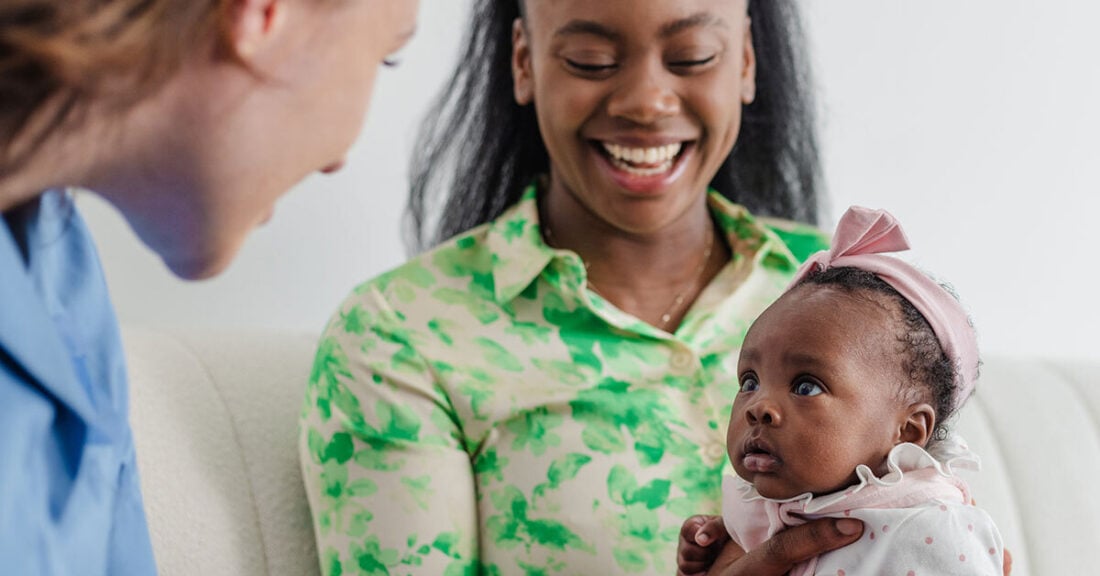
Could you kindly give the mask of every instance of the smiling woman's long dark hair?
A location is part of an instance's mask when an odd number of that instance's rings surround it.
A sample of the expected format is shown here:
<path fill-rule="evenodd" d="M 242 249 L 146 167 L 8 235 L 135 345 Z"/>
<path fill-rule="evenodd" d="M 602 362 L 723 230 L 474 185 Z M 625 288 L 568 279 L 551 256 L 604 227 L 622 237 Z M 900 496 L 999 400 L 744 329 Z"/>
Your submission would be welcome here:
<path fill-rule="evenodd" d="M 512 24 L 520 15 L 519 2 L 506 0 L 476 0 L 472 9 L 470 30 L 456 70 L 422 125 L 411 166 L 411 190 L 408 208 L 412 248 L 419 250 L 493 219 L 514 203 L 536 176 L 549 172 L 549 161 L 532 106 L 519 106 L 514 102 L 511 70 Z M 820 168 L 809 65 L 796 0 L 750 1 L 751 28 L 757 60 L 756 100 L 745 108 L 738 143 L 712 181 L 712 187 L 754 213 L 816 223 L 820 198 Z"/>

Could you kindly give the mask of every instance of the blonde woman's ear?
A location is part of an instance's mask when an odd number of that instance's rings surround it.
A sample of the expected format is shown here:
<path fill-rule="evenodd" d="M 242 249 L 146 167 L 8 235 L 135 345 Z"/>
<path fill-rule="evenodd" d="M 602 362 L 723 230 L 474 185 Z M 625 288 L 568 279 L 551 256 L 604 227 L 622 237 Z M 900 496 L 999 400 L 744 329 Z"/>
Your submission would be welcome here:
<path fill-rule="evenodd" d="M 899 430 L 897 443 L 910 443 L 924 447 L 931 438 L 935 425 L 935 410 L 928 403 L 917 403 L 909 406 L 906 412 L 906 416 Z"/>
<path fill-rule="evenodd" d="M 285 20 L 288 7 L 286 0 L 233 0 L 226 26 L 226 42 L 236 57 L 247 63 L 251 63 L 255 61 L 273 36 L 279 31 Z"/>

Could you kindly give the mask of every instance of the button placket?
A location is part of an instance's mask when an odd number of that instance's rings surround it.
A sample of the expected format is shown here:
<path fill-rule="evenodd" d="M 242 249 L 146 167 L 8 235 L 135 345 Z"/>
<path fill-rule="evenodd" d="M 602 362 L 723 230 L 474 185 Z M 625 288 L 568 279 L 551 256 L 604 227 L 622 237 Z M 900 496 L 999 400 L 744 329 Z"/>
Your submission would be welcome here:
<path fill-rule="evenodd" d="M 716 466 L 726 459 L 725 428 L 719 430 L 709 426 L 715 416 L 715 408 L 711 391 L 704 390 L 702 396 L 704 404 L 695 406 L 693 412 L 702 417 L 689 423 L 691 429 L 699 448 L 699 454 L 703 462 L 709 466 Z M 704 385 L 699 380 L 706 380 L 702 371 L 703 365 L 698 356 L 684 345 L 673 346 L 669 359 L 670 370 L 678 376 L 693 381 L 689 388 Z"/>
<path fill-rule="evenodd" d="M 704 462 L 714 466 L 724 462 L 727 456 L 726 439 L 726 422 L 729 415 L 729 406 L 722 388 L 726 386 L 736 386 L 736 355 L 724 357 L 716 363 L 703 352 L 698 361 L 701 368 L 699 378 L 702 389 L 701 400 L 706 406 L 705 410 L 711 417 L 701 424 L 706 440 L 699 445 L 699 453 Z"/>

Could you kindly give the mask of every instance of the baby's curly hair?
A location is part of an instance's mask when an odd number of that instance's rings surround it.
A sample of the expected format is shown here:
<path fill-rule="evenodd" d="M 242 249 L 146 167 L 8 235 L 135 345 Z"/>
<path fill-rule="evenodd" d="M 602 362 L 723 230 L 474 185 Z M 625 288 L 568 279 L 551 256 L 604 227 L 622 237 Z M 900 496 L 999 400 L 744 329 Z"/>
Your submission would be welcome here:
<path fill-rule="evenodd" d="M 948 433 L 947 424 L 954 415 L 956 408 L 954 400 L 957 389 L 957 368 L 944 351 L 930 324 L 918 310 L 894 288 L 870 271 L 852 267 L 835 267 L 810 274 L 799 283 L 798 287 L 809 285 L 834 287 L 852 294 L 860 292 L 882 295 L 895 303 L 901 324 L 897 339 L 902 346 L 904 359 L 902 369 L 908 376 L 908 382 L 902 382 L 902 393 L 914 391 L 925 397 L 924 391 L 931 395 L 929 399 L 936 413 L 936 424 L 928 444 L 944 439 Z M 951 288 L 944 287 L 950 294 L 955 295 Z"/>

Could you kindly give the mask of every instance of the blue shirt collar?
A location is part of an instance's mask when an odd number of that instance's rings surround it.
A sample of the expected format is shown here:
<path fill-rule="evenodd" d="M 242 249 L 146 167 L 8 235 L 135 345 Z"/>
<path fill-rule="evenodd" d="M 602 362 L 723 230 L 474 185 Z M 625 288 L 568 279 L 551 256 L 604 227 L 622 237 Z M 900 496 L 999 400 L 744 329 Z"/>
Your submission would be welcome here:
<path fill-rule="evenodd" d="M 60 338 L 42 295 L 37 288 L 29 267 L 8 223 L 4 221 L 0 226 L 0 348 L 16 366 L 21 369 L 43 389 L 86 421 L 91 421 L 93 411 L 88 395 L 79 381 L 69 360 L 71 354 Z M 38 200 L 38 205 L 29 208 L 27 214 L 28 221 L 53 217 L 53 206 L 43 197 Z"/>

